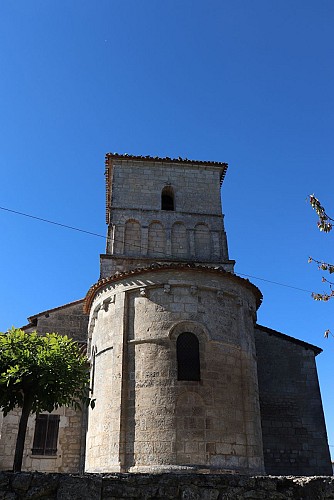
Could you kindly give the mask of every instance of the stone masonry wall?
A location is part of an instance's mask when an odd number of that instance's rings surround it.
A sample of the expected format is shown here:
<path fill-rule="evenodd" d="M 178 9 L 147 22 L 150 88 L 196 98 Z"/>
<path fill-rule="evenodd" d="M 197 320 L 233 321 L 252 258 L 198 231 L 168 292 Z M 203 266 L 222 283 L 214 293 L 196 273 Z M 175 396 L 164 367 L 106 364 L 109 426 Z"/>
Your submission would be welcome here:
<path fill-rule="evenodd" d="M 59 472 L 78 472 L 80 465 L 80 454 L 82 438 L 81 424 L 82 416 L 81 412 L 77 412 L 70 408 L 66 408 L 62 407 L 51 413 L 60 416 L 57 452 L 55 456 L 35 455 L 32 454 L 33 441 L 34 435 L 36 414 L 29 417 L 23 457 L 22 470 L 26 471 Z M 3 420 L 0 443 L 0 470 L 11 470 L 13 466 L 13 460 L 20 414 L 20 410 L 16 410 L 9 413 Z"/>
<path fill-rule="evenodd" d="M 101 256 L 101 277 L 109 276 L 118 269 L 118 260 L 122 259 L 122 270 L 129 268 L 130 262 L 126 259 L 137 257 L 137 267 L 142 261 L 167 260 L 187 260 L 225 264 L 232 270 L 233 264 L 228 259 L 228 252 L 221 205 L 220 188 L 220 177 L 224 168 L 215 166 L 207 167 L 195 165 L 152 162 L 117 160 L 112 167 L 112 174 L 108 176 L 111 195 L 108 209 L 110 213 L 106 256 Z M 166 185 L 174 195 L 174 210 L 161 210 L 161 194 Z M 113 256 L 113 260 L 109 261 L 107 256 Z"/>
<path fill-rule="evenodd" d="M 192 269 L 168 270 L 147 271 L 106 286 L 98 292 L 92 305 L 90 323 L 93 383 L 96 406 L 89 414 L 86 456 L 86 470 L 90 472 L 103 472 L 167 470 L 198 465 L 209 469 L 263 472 L 262 448 L 253 324 L 255 301 L 252 291 L 232 281 L 225 275 Z M 201 376 L 199 381 L 177 380 L 176 339 L 183 332 L 192 332 L 199 340 Z"/>
<path fill-rule="evenodd" d="M 135 255 L 139 257 L 151 257 L 176 259 L 182 257 L 174 252 L 179 242 L 179 232 L 185 234 L 182 238 L 186 243 L 186 248 L 181 260 L 187 259 L 220 262 L 227 260 L 227 256 L 222 253 L 222 241 L 225 236 L 221 228 L 222 220 L 221 215 L 217 221 L 216 215 L 209 217 L 205 214 L 199 215 L 185 215 L 173 212 L 167 212 L 159 211 L 159 213 L 151 211 L 128 210 L 124 209 L 119 217 L 113 212 L 115 226 L 113 228 L 113 255 L 117 256 L 126 255 L 130 256 Z"/>
<path fill-rule="evenodd" d="M 315 354 L 313 350 L 295 342 L 284 335 L 259 326 L 255 332 L 256 347 L 258 362 L 258 375 L 265 465 L 265 469 L 268 474 L 323 475 L 332 474 L 325 424 L 315 362 Z"/>
<path fill-rule="evenodd" d="M 83 299 L 75 302 L 67 304 L 63 306 L 42 312 L 29 318 L 32 322 L 23 329 L 28 332 L 36 330 L 41 335 L 54 332 L 62 335 L 66 335 L 76 341 L 86 342 L 87 338 L 88 316 L 83 313 Z"/>
<path fill-rule="evenodd" d="M 90 475 L 78 476 L 59 474 L 22 473 L 17 474 L 0 472 L 0 500 L 126 500 L 234 500 L 282 500 L 286 499 L 311 500 L 332 500 L 334 496 L 334 477 L 254 477 L 234 475 L 159 474 L 155 475 L 137 474 Z"/>
<path fill-rule="evenodd" d="M 220 185 L 220 179 L 222 167 L 188 164 L 151 162 L 128 160 L 118 160 L 113 162 L 111 201 L 112 208 L 123 209 L 161 210 L 161 192 L 164 187 L 169 186 L 174 191 L 174 203 L 176 211 L 197 214 L 207 213 L 213 215 L 221 214 Z M 193 202 L 196 198 L 197 202 L 195 206 Z"/>

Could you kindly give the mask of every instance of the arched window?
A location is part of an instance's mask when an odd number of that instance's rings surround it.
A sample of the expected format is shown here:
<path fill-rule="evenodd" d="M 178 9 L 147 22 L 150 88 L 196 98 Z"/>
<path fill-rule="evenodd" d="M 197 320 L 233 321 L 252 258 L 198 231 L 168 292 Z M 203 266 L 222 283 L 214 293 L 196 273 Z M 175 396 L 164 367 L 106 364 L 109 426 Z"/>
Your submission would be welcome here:
<path fill-rule="evenodd" d="M 177 356 L 177 376 L 178 380 L 196 381 L 200 381 L 200 368 L 199 345 L 198 337 L 194 334 L 189 332 L 183 332 L 178 336 L 176 344 Z"/>
<path fill-rule="evenodd" d="M 161 199 L 161 209 L 163 210 L 174 211 L 174 194 L 173 189 L 171 186 L 167 186 L 162 190 Z"/>

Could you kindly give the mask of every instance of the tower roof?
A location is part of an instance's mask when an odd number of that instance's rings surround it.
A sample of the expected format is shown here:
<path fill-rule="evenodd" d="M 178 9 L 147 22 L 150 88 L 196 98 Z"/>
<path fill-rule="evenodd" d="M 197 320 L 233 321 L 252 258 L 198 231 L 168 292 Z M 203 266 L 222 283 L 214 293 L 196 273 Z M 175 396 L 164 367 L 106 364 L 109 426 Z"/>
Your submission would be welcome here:
<path fill-rule="evenodd" d="M 228 167 L 228 164 L 224 162 L 213 161 L 193 160 L 187 158 L 177 157 L 179 158 L 161 157 L 157 156 L 153 157 L 149 155 L 148 156 L 136 155 L 122 154 L 110 152 L 106 154 L 106 163 L 114 159 L 127 160 L 151 162 L 168 163 L 178 163 L 192 165 L 204 165 L 222 167 L 224 168 L 224 176 Z"/>

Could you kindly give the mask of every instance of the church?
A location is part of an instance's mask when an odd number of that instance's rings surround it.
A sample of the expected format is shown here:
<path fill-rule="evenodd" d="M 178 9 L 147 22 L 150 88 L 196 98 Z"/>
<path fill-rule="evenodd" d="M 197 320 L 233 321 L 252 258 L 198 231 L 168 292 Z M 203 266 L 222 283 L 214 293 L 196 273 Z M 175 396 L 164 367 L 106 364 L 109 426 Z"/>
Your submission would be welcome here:
<path fill-rule="evenodd" d="M 315 359 L 322 349 L 257 323 L 257 312 L 262 300 L 261 291 L 252 283 L 234 273 L 234 262 L 229 256 L 221 202 L 221 188 L 228 166 L 222 162 L 135 156 L 107 153 L 105 162 L 107 243 L 105 254 L 100 255 L 100 278 L 88 291 L 85 298 L 30 316 L 24 330 L 65 334 L 86 345 L 91 367 L 91 390 L 97 406 L 81 413 L 71 408 L 60 408 L 49 414 L 32 415 L 29 420 L 22 470 L 36 470 L 49 472 L 130 473 L 161 472 L 236 473 L 254 475 L 331 475 L 332 471 Z M 4 417 L 0 415 L 0 470 L 11 470 L 19 417 L 18 411 Z"/>

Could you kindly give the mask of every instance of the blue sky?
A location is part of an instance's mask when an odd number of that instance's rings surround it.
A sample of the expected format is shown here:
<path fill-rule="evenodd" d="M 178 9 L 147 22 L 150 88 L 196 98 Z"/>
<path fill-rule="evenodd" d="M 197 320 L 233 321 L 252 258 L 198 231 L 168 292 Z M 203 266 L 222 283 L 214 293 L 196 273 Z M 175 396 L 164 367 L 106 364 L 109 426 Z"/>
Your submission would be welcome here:
<path fill-rule="evenodd" d="M 312 291 L 326 291 L 316 267 L 307 263 L 308 255 L 333 262 L 333 234 L 320 234 L 316 228 L 316 217 L 306 201 L 307 195 L 314 192 L 326 206 L 328 212 L 334 214 L 333 187 L 334 148 L 333 141 L 334 109 L 334 2 L 330 0 L 232 0 L 117 0 L 26 1 L 0 2 L 0 127 L 0 206 L 105 235 L 104 154 L 109 151 L 122 153 L 178 157 L 229 162 L 229 169 L 221 191 L 231 258 L 237 261 L 236 272 Z M 82 297 L 99 276 L 99 254 L 105 250 L 104 239 L 50 225 L 0 210 L 1 244 L 0 329 L 24 325 L 28 316 Z M 323 340 L 323 333 L 328 327 L 334 329 L 333 304 L 314 303 L 307 292 L 252 279 L 265 295 L 259 314 L 260 323 L 322 347 L 325 351 L 317 358 L 330 444 L 334 446 L 334 405 L 332 395 L 332 368 L 334 360 L 334 339 Z"/>

